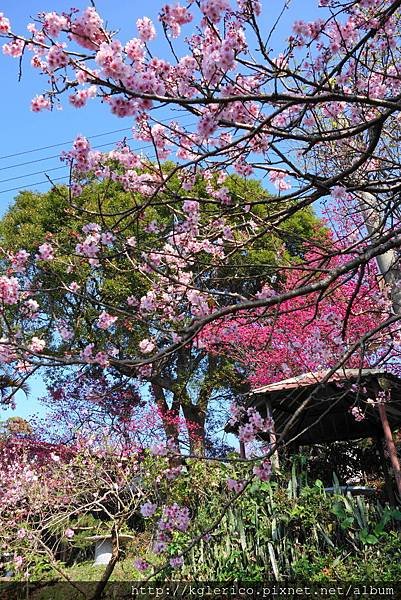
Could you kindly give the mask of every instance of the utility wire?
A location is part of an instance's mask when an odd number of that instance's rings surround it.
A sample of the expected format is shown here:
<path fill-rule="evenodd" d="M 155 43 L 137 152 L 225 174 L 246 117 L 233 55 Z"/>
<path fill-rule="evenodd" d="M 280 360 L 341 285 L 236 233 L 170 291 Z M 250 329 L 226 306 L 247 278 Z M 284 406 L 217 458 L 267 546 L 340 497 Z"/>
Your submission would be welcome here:
<path fill-rule="evenodd" d="M 32 176 L 57 170 L 64 168 L 69 168 L 63 165 L 63 166 L 46 169 L 45 170 L 28 173 L 24 175 L 12 177 L 7 179 L 0 180 L 0 183 L 2 183 Z M 91 148 L 96 149 L 112 145 L 116 143 L 121 140 L 115 140 L 105 144 L 94 146 Z M 148 144 L 135 148 L 134 152 L 135 151 L 139 151 L 150 148 L 154 148 L 152 144 Z M 39 159 L 36 161 L 31 161 L 24 163 L 20 163 L 20 166 L 33 163 L 35 162 L 39 162 L 47 159 Z M 48 157 L 51 158 L 59 158 L 59 155 L 55 155 L 55 157 Z M 6 169 L 4 168 L 0 168 L 0 171 Z"/>
<path fill-rule="evenodd" d="M 62 166 L 40 171 L 27 174 L 6 179 L 0 180 L 0 184 L 5 182 L 23 178 L 39 174 L 56 170 L 64 168 L 69 168 L 66 166 Z M 118 142 L 120 140 L 115 140 L 105 144 L 94 146 L 93 145 L 93 149 L 96 149 L 112 145 Z M 24 165 L 42 161 L 47 159 L 43 158 L 44 159 L 39 159 L 34 161 L 30 161 L 23 163 L 21 163 L 17 166 L 22 166 Z M 59 158 L 59 155 L 55 155 L 54 157 L 48 157 L 48 159 L 55 158 Z M 7 169 L 5 168 L 0 168 L 0 171 Z"/>
<path fill-rule="evenodd" d="M 41 185 L 54 181 L 69 180 L 69 175 L 67 176 L 60 177 L 50 180 L 48 179 L 33 183 L 30 183 L 22 186 L 11 188 L 4 190 L 0 190 L 0 194 L 9 192 L 14 191 L 23 190 L 21 189 L 27 190 L 27 185 L 30 188 L 34 186 Z M 48 172 L 58 170 L 64 168 L 69 168 L 65 166 L 60 166 L 62 167 L 57 167 L 53 169 L 49 169 L 45 171 L 39 171 L 31 174 L 4 180 L 0 180 L 0 184 L 1 183 L 15 179 L 19 179 L 23 177 L 27 177 L 30 175 L 42 174 L 46 175 Z M 135 150 L 138 150 L 152 147 L 154 146 L 150 144 Z"/>
<path fill-rule="evenodd" d="M 0 180 L 0 183 L 3 183 L 12 181 L 25 178 L 32 176 L 38 175 L 55 171 L 68 168 L 68 166 L 64 165 L 63 166 L 55 167 L 50 169 L 46 169 L 46 171 L 38 171 L 6 179 Z"/>
<path fill-rule="evenodd" d="M 44 174 L 69 167 L 64 166 L 60 166 L 42 171 L 38 171 L 24 175 L 14 177 L 0 180 L 0 183 L 4 183 L 40 174 Z M 0 168 L 0 171 L 18 166 L 22 166 L 55 158 L 59 158 L 59 155 L 55 155 L 50 157 L 28 161 L 7 167 Z M 4 190 L 0 190 L 0 194 L 23 189 L 27 189 L 26 185 L 10 188 Z M 116 140 L 102 145 L 93 146 L 93 149 L 96 149 L 112 145 L 118 142 L 120 140 Z M 134 151 L 141 151 L 149 148 L 153 148 L 153 144 L 147 144 L 134 149 Z M 42 185 L 49 182 L 47 179 L 42 181 L 29 184 L 29 187 L 38 185 Z M 59 181 L 65 179 L 69 179 L 69 177 L 65 176 L 52 180 L 55 181 Z M 186 126 L 192 126 L 195 123 L 191 123 Z M 124 129 L 116 131 L 126 131 Z M 98 136 L 91 136 L 92 138 Z"/>
<path fill-rule="evenodd" d="M 27 186 L 19 186 L 21 187 L 17 187 L 4 190 L 0 190 L 0 193 L 4 193 L 23 189 L 27 190 Z M 41 184 L 49 183 L 49 180 L 42 180 L 44 181 L 37 182 L 30 184 L 30 188 L 34 186 L 43 185 Z M 53 179 L 52 181 L 56 181 L 67 180 L 69 179 L 69 176 L 63 176 L 65 177 L 61 177 Z"/>
<path fill-rule="evenodd" d="M 25 166 L 29 164 L 35 164 L 35 163 L 53 159 L 61 156 L 58 154 L 57 155 L 53 155 L 46 157 L 30 161 L 26 161 L 21 163 L 17 163 L 0 168 L 0 171 L 16 168 L 20 166 Z M 101 145 L 93 146 L 94 149 L 104 147 L 115 143 L 120 140 L 115 140 L 117 141 L 110 142 L 106 144 Z M 184 126 L 189 127 L 196 123 L 192 122 Z M 161 123 L 170 121 L 171 119 L 167 120 Z M 31 150 L 28 152 L 33 152 L 36 150 Z M 91 136 L 92 138 L 98 136 Z M 184 118 L 187 115 L 183 115 Z M 119 130 L 124 132 L 125 130 Z M 14 156 L 13 154 L 8 156 Z M 103 135 L 102 133 L 98 135 Z"/>
<path fill-rule="evenodd" d="M 67 142 L 58 143 L 38 148 L 34 148 L 19 152 L 7 155 L 0 156 L 0 160 L 3 160 L 17 156 L 38 152 L 44 150 L 62 146 L 74 143 L 75 140 L 65 141 Z M 126 131 L 131 131 L 132 127 L 128 128 L 124 128 L 92 135 L 90 136 L 84 136 L 88 139 L 94 139 L 102 136 L 109 135 L 116 133 L 120 133 Z M 32 164 L 32 162 L 39 162 L 47 159 L 37 159 L 37 161 L 33 161 L 16 164 L 1 168 L 0 170 L 11 168 L 18 166 L 22 166 L 28 164 Z M 184 114 L 181 115 L 176 116 L 178 117 L 161 120 L 160 123 L 167 123 L 171 121 L 177 121 L 188 116 Z M 47 158 L 56 158 L 60 155 L 55 155 L 53 156 Z M 189 126 L 195 123 L 191 123 Z"/>
<path fill-rule="evenodd" d="M 0 183 L 3 183 L 20 179 L 40 174 L 62 169 L 69 167 L 65 165 L 61 166 L 52 168 L 41 171 L 32 172 L 27 174 L 13 177 L 1 180 L 0 179 Z M 94 146 L 93 145 L 93 149 L 97 149 L 117 143 L 120 140 L 116 140 L 105 144 Z M 141 151 L 149 148 L 153 148 L 153 144 L 148 144 L 135 148 L 134 151 Z M 30 164 L 31 161 L 26 163 L 21 163 L 21 165 L 26 164 Z M 38 159 L 41 160 L 46 160 L 44 159 Z M 35 160 L 31 162 L 36 162 Z M 58 155 L 55 156 L 58 157 Z"/>
<path fill-rule="evenodd" d="M 10 158 L 36 152 L 62 146 L 73 143 L 74 140 L 54 144 L 38 148 L 35 148 L 3 156 L 0 156 L 0 160 L 4 160 Z M 131 130 L 133 128 L 122 128 L 124 129 L 119 129 L 107 132 L 97 134 L 89 136 L 87 136 L 87 139 L 93 139 L 104 136 Z"/>
<path fill-rule="evenodd" d="M 60 158 L 60 157 L 59 153 L 58 155 L 54 155 L 47 157 L 42 158 L 15 164 L 0 168 L 0 171 L 2 171 L 18 167 L 45 161 L 50 160 L 56 158 Z M 99 145 L 95 146 L 93 146 L 93 149 L 100 148 L 107 146 L 112 145 L 119 141 L 120 140 L 114 140 L 114 141 Z"/>

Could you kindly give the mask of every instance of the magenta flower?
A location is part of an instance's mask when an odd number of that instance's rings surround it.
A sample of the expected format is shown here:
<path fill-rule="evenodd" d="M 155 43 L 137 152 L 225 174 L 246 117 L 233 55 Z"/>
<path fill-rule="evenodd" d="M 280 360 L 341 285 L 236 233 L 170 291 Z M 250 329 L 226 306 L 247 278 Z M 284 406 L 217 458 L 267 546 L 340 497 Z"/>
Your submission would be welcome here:
<path fill-rule="evenodd" d="M 140 508 L 140 511 L 143 517 L 147 518 L 152 517 L 157 509 L 157 505 L 149 502 L 145 502 Z"/>
<path fill-rule="evenodd" d="M 231 479 L 228 479 L 227 482 L 227 486 L 230 491 L 233 491 L 237 493 L 241 492 L 244 488 L 244 482 Z"/>
<path fill-rule="evenodd" d="M 146 561 L 142 559 L 139 558 L 134 560 L 134 567 L 139 571 L 145 571 L 150 568 L 150 564 Z"/>
<path fill-rule="evenodd" d="M 184 563 L 183 557 L 179 556 L 178 556 L 170 559 L 170 566 L 175 569 L 176 568 L 180 568 Z"/>
<path fill-rule="evenodd" d="M 101 329 L 105 330 L 109 328 L 117 321 L 117 317 L 115 317 L 111 315 L 104 311 L 99 315 L 97 322 L 97 326 Z"/>

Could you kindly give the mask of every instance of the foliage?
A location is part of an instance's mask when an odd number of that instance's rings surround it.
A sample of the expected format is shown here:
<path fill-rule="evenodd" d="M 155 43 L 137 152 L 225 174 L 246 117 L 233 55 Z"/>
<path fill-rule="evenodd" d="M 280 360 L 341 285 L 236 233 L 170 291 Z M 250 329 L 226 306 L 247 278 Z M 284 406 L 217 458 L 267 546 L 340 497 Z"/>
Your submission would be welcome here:
<path fill-rule="evenodd" d="M 132 203 L 131 196 L 115 183 L 102 184 L 92 183 L 86 187 L 71 209 L 67 189 L 52 190 L 44 194 L 21 193 L 0 223 L 0 240 L 4 252 L 15 253 L 22 248 L 29 252 L 35 252 L 43 239 L 58 248 L 59 258 L 50 262 L 41 261 L 27 267 L 31 288 L 37 288 L 36 300 L 40 307 L 40 336 L 48 338 L 52 354 L 59 355 L 72 350 L 83 353 L 91 344 L 108 346 L 114 357 L 99 352 L 100 367 L 108 367 L 105 377 L 111 390 L 117 387 L 122 391 L 119 401 L 113 396 L 115 430 L 126 430 L 127 416 L 137 403 L 122 400 L 125 390 L 128 395 L 134 384 L 142 380 L 143 395 L 154 400 L 167 436 L 177 440 L 181 430 L 180 413 L 183 409 L 191 445 L 197 437 L 201 448 L 205 442 L 205 422 L 212 397 L 218 394 L 226 399 L 231 397 L 242 380 L 229 361 L 222 356 L 211 356 L 196 344 L 191 343 L 169 359 L 142 371 L 130 366 L 124 358 L 132 354 L 141 339 L 152 335 L 154 326 L 141 320 L 133 325 L 133 312 L 150 289 L 147 274 L 132 268 L 132 253 L 109 254 L 106 260 L 99 262 L 95 273 L 91 276 L 84 261 L 76 256 L 77 234 L 87 210 L 95 214 L 92 227 L 102 227 L 115 235 L 121 230 L 128 239 L 135 240 L 135 253 L 139 253 L 151 245 L 158 244 L 157 230 L 174 228 L 174 215 L 162 206 L 156 210 L 152 207 L 144 208 L 140 218 L 133 220 L 129 210 Z M 204 270 L 209 258 L 205 254 L 199 267 L 206 279 L 214 278 L 220 290 L 233 294 L 255 292 L 259 290 L 267 271 L 274 275 L 278 249 L 283 259 L 289 262 L 301 259 L 306 241 L 324 229 L 308 208 L 291 218 L 279 233 L 265 232 L 248 252 L 234 253 L 226 265 L 220 265 L 218 274 Z M 226 179 L 227 190 L 240 202 L 247 202 L 248 197 L 267 195 L 258 182 L 233 175 Z M 110 419 L 95 402 L 87 402 L 87 393 L 75 394 L 69 384 L 69 393 L 76 405 L 71 414 L 88 412 L 88 422 L 100 421 L 100 412 L 109 424 Z M 118 307 L 117 312 L 121 317 L 113 326 L 113 338 L 108 343 L 109 333 L 96 327 L 97 309 L 101 304 Z M 49 370 L 51 392 L 46 403 L 65 411 L 65 402 L 61 400 L 60 373 Z M 202 222 L 219 215 L 216 207 L 206 203 L 199 214 Z M 207 197 L 204 183 L 200 177 L 191 194 Z M 82 376 L 70 371 L 63 382 L 77 381 L 77 389 L 81 388 Z M 100 378 L 99 360 L 95 360 L 89 374 L 87 381 L 94 377 Z M 267 204 L 257 208 L 258 218 L 264 218 L 268 209 Z M 74 265 L 67 282 L 63 274 L 71 259 Z M 90 295 L 89 302 L 83 301 L 82 294 L 84 287 Z M 71 295 L 71 285 L 77 286 L 77 296 Z M 236 269 L 236 279 L 229 276 L 232 269 Z M 58 328 L 60 335 L 54 336 L 54 327 Z M 250 260 L 252 277 L 249 281 Z M 60 278 L 65 281 L 60 289 Z M 28 331 L 28 322 L 22 326 Z M 96 215 L 98 205 L 102 211 Z M 128 303 L 130 309 L 122 308 Z"/>
<path fill-rule="evenodd" d="M 365 273 L 363 281 L 357 277 L 339 278 L 332 290 L 328 289 L 325 294 L 317 293 L 304 297 L 292 298 L 277 305 L 276 309 L 266 316 L 263 310 L 229 316 L 205 328 L 202 333 L 202 344 L 212 352 L 229 356 L 236 360 L 246 368 L 251 383 L 255 388 L 296 375 L 330 368 L 344 356 L 343 366 L 347 368 L 366 368 L 375 366 L 383 357 L 392 353 L 393 359 L 399 356 L 388 330 L 383 334 L 372 335 L 365 341 L 361 352 L 352 352 L 347 356 L 348 351 L 375 328 L 375 324 L 385 319 L 389 304 L 381 294 L 376 275 L 376 270 L 372 268 Z M 307 274 L 301 269 L 289 272 L 280 288 L 280 292 L 288 293 L 297 288 Z M 309 281 L 313 284 L 322 277 L 317 271 L 322 257 L 313 251 L 306 254 L 308 269 L 316 272 L 309 274 Z M 273 296 L 278 292 L 270 285 L 266 285 L 262 292 L 265 297 Z M 345 258 L 336 256 L 326 265 L 333 268 L 340 265 Z M 394 360 L 393 369 L 399 364 Z M 333 255 L 337 246 L 333 244 Z"/>
<path fill-rule="evenodd" d="M 357 581 L 372 579 L 379 581 L 397 581 L 400 575 L 399 562 L 399 523 L 401 519 L 401 511 L 382 506 L 377 500 L 360 497 L 325 494 L 322 483 L 318 480 L 312 485 L 301 486 L 294 492 L 292 476 L 289 480 L 283 476 L 281 480 L 268 483 L 256 482 L 235 506 L 228 509 L 221 524 L 208 541 L 201 541 L 199 546 L 191 551 L 189 561 L 183 569 L 183 574 L 208 581 L 215 576 L 219 581 L 238 580 L 301 580 L 311 582 L 321 582 L 338 580 Z M 215 497 L 205 509 L 209 511 L 216 510 L 221 500 Z"/>
<path fill-rule="evenodd" d="M 221 483 L 227 475 L 241 477 L 244 468 L 218 465 L 211 469 L 196 461 L 188 461 L 186 470 L 182 477 L 162 480 L 153 500 L 157 497 L 160 504 L 188 506 L 191 514 L 191 525 L 189 531 L 175 532 L 169 547 L 170 557 L 179 553 L 193 537 L 206 530 L 218 515 L 223 514 L 220 523 L 210 534 L 202 536 L 185 557 L 184 566 L 166 574 L 173 579 L 205 581 L 241 581 L 292 580 L 323 583 L 338 580 L 353 582 L 370 579 L 382 582 L 399 580 L 400 572 L 399 528 L 401 520 L 401 511 L 381 503 L 374 497 L 344 495 L 335 490 L 333 494 L 326 493 L 320 479 L 308 484 L 306 473 L 294 465 L 291 473 L 286 472 L 268 482 L 254 481 L 236 502 L 222 512 L 222 508 L 233 494 Z M 76 581 L 100 580 L 102 572 L 89 563 L 93 547 L 87 538 L 95 532 L 106 532 L 105 525 L 95 513 L 68 521 L 74 527 L 75 535 L 53 564 L 44 557 L 30 553 L 30 579 L 45 582 L 61 578 L 55 567 Z M 152 551 L 159 512 L 154 517 L 142 519 L 138 511 L 137 519 L 124 529 L 135 537 L 124 549 L 111 580 L 141 579 L 145 576 L 134 567 L 139 556 L 157 569 L 160 564 L 160 557 Z M 161 466 L 166 459 L 147 456 L 144 462 L 146 475 L 142 482 L 143 490 L 153 482 L 155 473 L 161 473 Z M 15 577 L 24 579 L 24 574 L 17 571 Z"/>
<path fill-rule="evenodd" d="M 108 30 L 94 6 L 82 11 L 42 13 L 30 28 L 28 38 L 13 31 L 8 17 L 1 16 L 0 34 L 6 39 L 4 54 L 23 58 L 32 52 L 32 65 L 48 76 L 52 89 L 32 100 L 33 112 L 53 108 L 69 90 L 68 100 L 76 109 L 86 106 L 89 99 L 100 99 L 115 115 L 134 120 L 134 139 L 151 143 L 156 156 L 141 156 L 125 140 L 110 152 L 96 152 L 82 135 L 62 157 L 72 174 L 69 188 L 55 187 L 39 201 L 41 216 L 32 216 L 33 194 L 21 195 L 14 213 L 7 216 L 3 228 L 5 243 L 3 290 L 3 360 L 9 371 L 91 364 L 148 382 L 158 407 L 196 425 L 189 437 L 191 453 L 205 446 L 205 421 L 211 395 L 231 392 L 241 378 L 219 354 L 212 356 L 196 344 L 204 328 L 231 315 L 273 324 L 279 309 L 291 316 L 298 300 L 309 307 L 308 318 L 318 317 L 320 300 L 333 308 L 342 292 L 346 324 L 350 313 L 360 314 L 360 302 L 366 292 L 383 307 L 375 326 L 392 338 L 377 360 L 384 363 L 394 360 L 398 348 L 397 304 L 396 249 L 399 245 L 397 202 L 398 150 L 392 131 L 398 127 L 396 98 L 399 90 L 397 51 L 400 22 L 397 2 L 320 2 L 321 18 L 310 24 L 297 20 L 275 59 L 268 53 L 269 34 L 258 27 L 264 7 L 253 0 L 206 0 L 186 6 L 161 8 L 158 32 L 165 35 L 169 57 L 156 57 L 151 50 L 157 27 L 146 17 L 137 21 L 137 36 L 125 43 Z M 325 198 L 335 216 L 335 244 L 324 244 L 310 208 Z M 370 285 L 376 258 L 389 289 Z M 360 358 L 358 340 L 345 340 L 343 352 Z M 188 128 L 173 119 L 178 113 L 192 115 L 197 125 Z M 174 41 L 191 21 L 198 34 Z M 304 249 L 305 236 L 310 240 L 317 262 Z M 370 338 L 370 330 L 355 328 L 355 337 Z M 342 360 L 341 343 L 328 362 Z M 177 431 L 166 425 L 166 436 L 178 440 Z M 67 215 L 64 228 L 54 221 L 53 216 Z M 326 326 L 317 319 L 314 341 Z M 264 174 L 270 191 L 253 178 Z M 9 236 L 22 223 L 22 235 Z M 166 108 L 172 120 L 161 123 Z M 293 368 L 291 360 L 284 360 L 284 370 Z M 275 294 L 262 293 L 270 284 Z"/>

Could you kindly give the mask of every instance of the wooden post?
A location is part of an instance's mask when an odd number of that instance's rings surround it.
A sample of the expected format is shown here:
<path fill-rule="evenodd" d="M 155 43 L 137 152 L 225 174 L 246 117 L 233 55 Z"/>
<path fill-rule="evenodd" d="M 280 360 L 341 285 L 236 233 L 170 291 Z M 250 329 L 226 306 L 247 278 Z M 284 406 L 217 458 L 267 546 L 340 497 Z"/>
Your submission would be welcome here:
<path fill-rule="evenodd" d="M 267 417 L 270 417 L 272 421 L 272 426 L 271 430 L 269 434 L 269 441 L 272 448 L 276 445 L 277 439 L 273 417 L 272 406 L 270 400 L 266 397 L 266 407 Z M 273 472 L 279 470 L 279 457 L 277 448 L 271 456 L 271 464 Z"/>
<path fill-rule="evenodd" d="M 384 451 L 385 440 L 383 436 L 381 436 L 376 438 L 376 446 L 379 457 L 380 466 L 382 467 L 385 483 L 385 488 L 388 499 L 391 506 L 396 506 L 395 496 L 394 495 L 393 482 L 391 477 L 389 473 L 388 466 Z"/>
<path fill-rule="evenodd" d="M 391 428 L 388 419 L 386 410 L 385 403 L 379 400 L 378 407 L 379 413 L 382 425 L 387 448 L 388 452 L 391 462 L 397 487 L 397 491 L 401 499 L 401 468 L 393 438 Z"/>

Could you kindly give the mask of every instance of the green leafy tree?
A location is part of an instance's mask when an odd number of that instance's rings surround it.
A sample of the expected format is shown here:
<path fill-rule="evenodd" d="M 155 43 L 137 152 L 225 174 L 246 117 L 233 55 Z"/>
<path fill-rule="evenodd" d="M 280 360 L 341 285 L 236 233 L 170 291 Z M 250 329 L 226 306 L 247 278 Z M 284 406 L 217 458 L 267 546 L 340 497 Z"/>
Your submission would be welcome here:
<path fill-rule="evenodd" d="M 37 262 L 29 267 L 32 286 L 40 286 L 40 305 L 44 334 L 49 335 L 61 321 L 74 335 L 75 350 L 83 350 L 103 333 L 93 327 L 101 306 L 116 308 L 121 325 L 116 325 L 113 342 L 117 353 L 129 357 L 131 351 L 142 339 L 152 335 L 152 325 L 137 319 L 132 327 L 127 327 L 126 301 L 129 297 L 133 312 L 150 288 L 146 272 L 135 269 L 129 253 L 111 250 L 90 277 L 88 263 L 77 254 L 77 231 L 90 220 L 115 237 L 122 234 L 132 239 L 132 252 L 136 254 L 165 245 L 166 230 L 174 233 L 176 217 L 166 197 L 161 198 L 160 206 L 147 206 L 146 199 L 137 194 L 124 192 L 117 182 L 87 184 L 77 200 L 69 195 L 67 188 L 57 187 L 44 194 L 28 191 L 21 192 L 0 223 L 0 244 L 6 255 L 22 248 L 34 253 L 45 239 L 58 249 L 57 259 L 50 262 Z M 176 419 L 182 414 L 187 424 L 191 451 L 203 451 L 207 442 L 206 421 L 213 422 L 211 407 L 213 399 L 221 406 L 243 386 L 242 375 L 227 358 L 210 355 L 195 339 L 170 356 L 139 370 L 127 360 L 117 365 L 110 361 L 110 376 L 121 380 L 141 378 L 163 417 L 166 436 L 178 442 L 179 432 Z M 246 295 L 258 293 L 266 281 L 273 281 L 281 276 L 277 269 L 278 264 L 291 264 L 301 258 L 308 242 L 313 238 L 318 238 L 323 227 L 311 210 L 299 211 L 283 226 L 256 236 L 252 244 L 244 246 L 230 234 L 223 242 L 230 250 L 230 259 L 219 267 L 212 265 L 209 254 L 203 253 L 194 267 L 199 285 L 212 285 L 230 303 L 238 302 Z M 269 212 L 268 195 L 259 182 L 232 175 L 224 182 L 232 201 L 223 212 L 230 231 L 235 222 L 238 203 L 245 205 L 250 198 L 262 199 L 248 220 L 245 212 L 243 227 L 251 230 L 254 219 L 266 220 Z M 200 178 L 188 194 L 188 200 L 201 200 L 201 219 L 206 222 L 222 217 L 221 207 L 209 199 L 206 182 Z M 56 355 L 68 347 L 69 341 L 53 335 L 52 352 Z M 72 295 L 68 286 L 79 285 L 85 281 L 85 290 Z M 142 208 L 132 215 L 132 205 Z M 179 192 L 179 180 L 175 184 Z"/>

